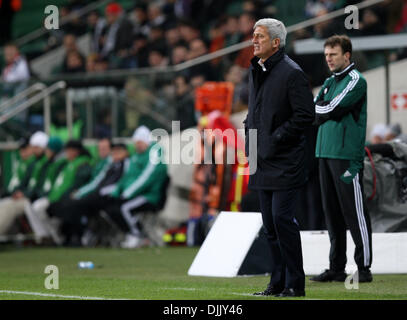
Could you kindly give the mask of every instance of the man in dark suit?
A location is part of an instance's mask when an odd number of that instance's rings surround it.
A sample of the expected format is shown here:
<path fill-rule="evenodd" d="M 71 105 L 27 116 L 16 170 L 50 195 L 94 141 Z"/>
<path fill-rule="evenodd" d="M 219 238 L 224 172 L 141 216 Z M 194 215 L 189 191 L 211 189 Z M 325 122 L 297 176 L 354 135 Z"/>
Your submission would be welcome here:
<path fill-rule="evenodd" d="M 295 217 L 300 190 L 307 180 L 307 143 L 304 132 L 312 123 L 314 119 L 313 97 L 306 76 L 299 66 L 285 54 L 286 29 L 283 22 L 268 18 L 256 22 L 253 35 L 254 54 L 249 71 L 249 110 L 245 121 L 246 137 L 246 152 L 250 166 L 257 166 L 257 170 L 249 177 L 249 188 L 258 192 L 263 222 L 271 252 L 271 280 L 266 290 L 255 294 L 261 295 L 275 295 L 281 297 L 305 296 L 305 283 L 299 227 Z M 257 145 L 252 140 L 251 129 L 257 129 Z"/>

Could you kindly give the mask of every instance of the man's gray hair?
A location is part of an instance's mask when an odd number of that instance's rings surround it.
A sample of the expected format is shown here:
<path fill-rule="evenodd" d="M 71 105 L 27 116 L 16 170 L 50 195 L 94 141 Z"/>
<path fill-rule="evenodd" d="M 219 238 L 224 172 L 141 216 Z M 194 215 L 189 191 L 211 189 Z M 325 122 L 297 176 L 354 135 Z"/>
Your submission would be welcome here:
<path fill-rule="evenodd" d="M 262 26 L 266 27 L 270 36 L 271 40 L 278 38 L 280 39 L 280 48 L 284 47 L 286 43 L 286 39 L 287 31 L 284 25 L 281 21 L 271 18 L 265 18 L 257 21 L 254 26 L 253 31 L 257 26 Z"/>

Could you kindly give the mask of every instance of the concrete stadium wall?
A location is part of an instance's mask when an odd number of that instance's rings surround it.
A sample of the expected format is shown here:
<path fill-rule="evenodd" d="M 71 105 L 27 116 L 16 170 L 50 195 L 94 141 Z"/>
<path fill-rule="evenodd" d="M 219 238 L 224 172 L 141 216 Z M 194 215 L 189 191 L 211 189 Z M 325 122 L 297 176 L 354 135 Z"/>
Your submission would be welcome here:
<path fill-rule="evenodd" d="M 368 117 L 367 138 L 374 125 L 378 123 L 385 123 L 386 119 L 386 103 L 385 80 L 385 67 L 381 67 L 364 73 L 368 84 Z M 407 94 L 407 59 L 401 61 L 395 62 L 390 65 L 389 75 L 390 79 L 390 97 L 394 94 Z M 390 108 L 390 123 L 394 123 L 396 122 L 400 123 L 403 129 L 403 133 L 407 131 L 407 108 L 397 110 Z"/>

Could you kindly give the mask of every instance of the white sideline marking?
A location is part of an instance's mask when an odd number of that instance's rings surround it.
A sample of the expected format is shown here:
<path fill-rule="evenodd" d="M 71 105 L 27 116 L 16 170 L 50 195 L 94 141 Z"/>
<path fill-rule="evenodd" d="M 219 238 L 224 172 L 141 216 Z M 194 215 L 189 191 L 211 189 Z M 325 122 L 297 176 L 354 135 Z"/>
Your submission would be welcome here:
<path fill-rule="evenodd" d="M 39 296 L 61 298 L 75 299 L 92 300 L 113 300 L 111 299 L 99 297 L 77 296 L 69 295 L 65 295 L 51 294 L 36 292 L 17 291 L 9 290 L 0 290 L 0 294 L 15 294 L 26 295 Z"/>
<path fill-rule="evenodd" d="M 179 290 L 190 291 L 194 291 L 201 290 L 203 289 L 191 288 L 180 288 L 174 287 L 176 288 L 163 288 L 166 290 Z"/>

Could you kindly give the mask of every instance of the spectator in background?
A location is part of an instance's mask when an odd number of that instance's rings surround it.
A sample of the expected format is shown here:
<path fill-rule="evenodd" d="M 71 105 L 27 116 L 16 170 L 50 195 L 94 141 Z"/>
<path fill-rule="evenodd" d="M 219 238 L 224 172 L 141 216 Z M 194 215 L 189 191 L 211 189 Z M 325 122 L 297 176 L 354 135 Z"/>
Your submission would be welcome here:
<path fill-rule="evenodd" d="M 4 46 L 4 54 L 5 66 L 2 72 L 2 76 L 1 78 L 4 82 L 2 96 L 11 97 L 17 94 L 25 89 L 30 78 L 30 73 L 28 64 L 25 58 L 21 55 L 19 50 L 17 46 L 13 43 L 9 43 Z"/>
<path fill-rule="evenodd" d="M 253 14 L 249 12 L 244 12 L 239 18 L 239 24 L 240 38 L 239 42 L 246 41 L 250 40 L 252 37 L 253 29 L 256 19 Z M 253 48 L 250 46 L 241 50 L 236 58 L 235 63 L 239 66 L 246 69 L 250 67 L 250 61 L 253 56 Z"/>
<path fill-rule="evenodd" d="M 98 46 L 97 51 L 100 55 L 104 58 L 108 57 L 113 54 L 121 55 L 121 50 L 125 50 L 131 46 L 132 36 L 133 30 L 133 26 L 123 13 L 123 9 L 119 3 L 113 2 L 106 6 L 105 13 L 106 21 L 106 25 L 104 29 L 104 34 L 102 37 L 102 44 Z"/>
<path fill-rule="evenodd" d="M 90 11 L 86 18 L 87 20 L 87 31 L 91 33 L 92 34 L 94 33 L 97 26 L 101 18 L 99 12 L 96 10 Z"/>
<path fill-rule="evenodd" d="M 149 63 L 148 58 L 149 54 L 149 50 L 147 38 L 143 33 L 138 33 L 140 34 L 135 35 L 133 42 L 132 52 L 135 62 L 135 66 L 139 68 L 141 68 L 148 67 Z"/>
<path fill-rule="evenodd" d="M 374 126 L 370 134 L 370 141 L 367 143 L 370 144 L 375 144 L 384 143 L 387 130 L 387 129 L 385 124 L 380 123 L 375 125 Z"/>
<path fill-rule="evenodd" d="M 165 54 L 165 52 L 163 48 L 156 46 L 158 47 L 154 47 L 150 50 L 148 59 L 150 68 L 151 67 L 164 67 L 168 65 L 169 63 L 169 61 Z"/>
<path fill-rule="evenodd" d="M 226 32 L 225 21 L 224 19 L 219 19 L 221 20 L 216 21 L 214 25 L 210 28 L 209 32 L 210 42 L 209 48 L 209 52 L 214 52 L 221 49 L 225 46 L 225 40 L 226 42 L 225 36 Z M 220 62 L 220 58 L 217 61 L 216 65 Z"/>
<path fill-rule="evenodd" d="M 358 28 L 359 34 L 357 35 L 362 36 L 367 36 L 382 35 L 387 33 L 386 26 L 382 21 L 380 18 L 379 14 L 376 9 L 372 8 L 368 8 L 363 11 L 362 16 L 362 20 L 359 24 L 359 30 Z"/>
<path fill-rule="evenodd" d="M 192 87 L 194 92 L 195 92 L 195 89 L 202 86 L 205 82 L 207 79 L 206 80 L 205 75 L 197 73 L 198 74 L 194 74 L 191 76 L 190 83 Z"/>
<path fill-rule="evenodd" d="M 314 36 L 315 37 L 321 39 L 327 38 L 333 35 L 338 34 L 345 33 L 344 24 L 342 20 L 343 19 L 330 19 L 332 20 L 328 20 L 315 24 L 313 28 Z M 325 15 L 329 12 L 327 8 L 321 8 L 321 9 L 317 11 L 315 17 L 320 17 Z"/>
<path fill-rule="evenodd" d="M 207 53 L 208 51 L 207 47 L 205 43 L 202 39 L 193 39 L 189 44 L 189 49 L 188 60 L 191 60 L 203 55 Z"/>
<path fill-rule="evenodd" d="M 86 59 L 86 71 L 90 73 L 95 71 L 95 63 L 98 57 L 97 54 L 93 53 L 91 54 L 89 54 Z"/>
<path fill-rule="evenodd" d="M 205 77 L 205 79 L 210 80 L 215 80 L 215 74 L 212 66 L 210 62 L 205 62 L 196 65 L 190 68 L 190 76 L 193 77 L 197 75 L 201 75 Z M 208 53 L 208 49 L 206 43 L 201 39 L 195 39 L 189 43 L 189 51 L 188 55 L 187 60 L 191 60 L 199 57 Z"/>
<path fill-rule="evenodd" d="M 174 120 L 180 121 L 180 131 L 191 127 L 196 126 L 197 122 L 196 120 L 194 104 L 194 100 L 193 96 L 191 92 L 191 87 L 187 80 L 185 76 L 179 75 L 174 79 L 175 89 L 175 96 L 176 112 L 176 116 Z"/>
<path fill-rule="evenodd" d="M 96 54 L 94 53 L 88 56 L 86 60 L 86 71 L 89 72 L 102 72 L 107 70 L 108 68 L 108 60 L 100 57 Z"/>
<path fill-rule="evenodd" d="M 156 47 L 160 47 L 164 49 L 164 53 L 167 54 L 167 46 L 166 41 L 164 37 L 164 32 L 161 26 L 152 26 L 150 32 L 148 39 L 149 45 L 152 46 Z"/>
<path fill-rule="evenodd" d="M 407 32 L 407 0 L 404 0 L 403 2 L 399 19 L 396 24 L 394 28 L 394 32 L 398 33 L 403 32 Z"/>
<path fill-rule="evenodd" d="M 56 67 L 53 71 L 53 73 L 65 73 L 82 72 L 86 70 L 85 57 L 81 54 L 77 44 L 77 37 L 73 34 L 66 34 L 63 39 L 64 57 L 61 65 Z"/>
<path fill-rule="evenodd" d="M 86 71 L 86 67 L 85 62 L 83 56 L 78 52 L 80 51 L 72 51 L 67 54 L 66 59 L 66 64 L 65 68 L 64 73 L 71 73 L 84 72 Z"/>
<path fill-rule="evenodd" d="M 394 139 L 402 133 L 401 127 L 399 123 L 395 123 L 388 126 L 387 127 L 386 133 L 384 139 L 385 141 L 389 141 Z"/>
<path fill-rule="evenodd" d="M 402 131 L 401 125 L 398 123 L 393 123 L 388 126 L 386 132 L 384 139 L 386 141 L 399 140 L 404 143 L 407 144 L 407 134 L 404 134 Z"/>
<path fill-rule="evenodd" d="M 164 29 L 166 26 L 167 21 L 166 17 L 163 13 L 161 7 L 158 3 L 152 2 L 154 3 L 149 4 L 147 10 L 147 17 L 148 15 L 149 25 L 152 27 L 150 28 L 157 27 Z"/>
<path fill-rule="evenodd" d="M 181 38 L 180 33 L 178 27 L 174 24 L 175 25 L 170 25 L 165 31 L 165 43 L 168 50 L 170 51 L 180 43 Z"/>
<path fill-rule="evenodd" d="M 73 34 L 78 37 L 83 35 L 87 30 L 86 25 L 86 21 L 84 21 L 82 17 L 79 16 L 79 11 L 80 10 L 76 9 L 71 10 L 67 9 L 67 14 L 65 15 L 69 15 L 71 16 L 71 20 L 62 26 L 62 28 L 65 34 Z"/>
<path fill-rule="evenodd" d="M 98 59 L 96 59 L 94 66 L 94 72 L 98 72 L 100 73 L 105 71 L 108 70 L 109 64 L 108 60 L 106 58 L 98 57 Z"/>
<path fill-rule="evenodd" d="M 189 43 L 196 39 L 200 39 L 201 35 L 199 29 L 191 22 L 187 21 L 183 21 L 179 23 L 179 30 L 181 38 L 181 40 L 185 42 L 185 43 Z"/>
<path fill-rule="evenodd" d="M 65 52 L 65 54 L 71 51 L 79 51 L 79 49 L 77 45 L 77 39 L 75 35 L 73 34 L 66 34 L 63 39 L 63 45 Z"/>
<path fill-rule="evenodd" d="M 171 54 L 171 63 L 172 65 L 176 65 L 186 61 L 188 57 L 189 51 L 188 53 L 188 48 L 184 45 L 183 44 L 179 44 L 174 47 Z"/>
<path fill-rule="evenodd" d="M 248 108 L 248 87 L 247 83 L 244 79 L 247 73 L 246 70 L 237 65 L 232 65 L 227 72 L 225 76 L 225 81 L 233 83 L 234 87 L 234 93 L 232 105 L 232 113 L 233 113 L 245 110 Z"/>
<path fill-rule="evenodd" d="M 314 18 L 318 16 L 320 11 L 323 10 L 327 12 L 328 12 L 332 9 L 333 5 L 333 1 L 315 0 L 307 0 L 305 8 L 305 14 L 307 18 Z"/>
<path fill-rule="evenodd" d="M 131 12 L 130 19 L 131 21 L 134 25 L 134 34 L 142 34 L 147 37 L 149 37 L 148 36 L 150 32 L 150 26 L 148 22 L 147 7 L 146 5 L 142 3 L 138 3 L 133 9 L 132 14 Z"/>
<path fill-rule="evenodd" d="M 91 52 L 94 53 L 99 54 L 103 47 L 105 34 L 106 34 L 107 22 L 105 18 L 100 16 L 98 12 L 97 11 L 95 12 L 91 12 L 88 18 L 88 28 L 91 33 Z"/>
<path fill-rule="evenodd" d="M 0 3 L 0 46 L 2 46 L 11 40 L 12 36 L 11 28 L 13 19 L 15 12 L 21 10 L 22 2 L 21 0 L 1 0 Z"/>
<path fill-rule="evenodd" d="M 239 32 L 239 20 L 237 16 L 228 16 L 226 20 L 225 29 L 225 47 L 230 46 L 235 44 L 239 42 L 240 35 Z"/>

